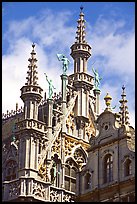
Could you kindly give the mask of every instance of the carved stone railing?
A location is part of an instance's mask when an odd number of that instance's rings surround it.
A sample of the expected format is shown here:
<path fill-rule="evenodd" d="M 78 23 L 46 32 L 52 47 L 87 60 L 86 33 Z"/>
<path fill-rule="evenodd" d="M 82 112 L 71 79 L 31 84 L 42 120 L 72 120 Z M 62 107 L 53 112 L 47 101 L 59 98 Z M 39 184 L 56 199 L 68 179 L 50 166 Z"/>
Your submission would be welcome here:
<path fill-rule="evenodd" d="M 3 114 L 5 113 L 2 113 L 2 119 L 5 120 L 3 119 L 8 119 L 12 117 L 21 113 L 23 113 L 23 110 L 24 112 L 22 105 L 21 108 L 14 110 L 8 111 L 7 109 L 7 113 Z"/>
<path fill-rule="evenodd" d="M 39 121 L 32 119 L 25 119 L 21 121 L 19 121 L 19 122 L 15 124 L 15 131 L 19 131 L 25 129 L 32 129 L 37 130 L 42 132 L 46 132 L 47 131 L 47 127 L 44 122 Z"/>
<path fill-rule="evenodd" d="M 17 180 L 9 181 L 5 181 L 3 184 L 3 201 L 7 201 L 18 198 L 19 194 L 20 196 L 21 189 L 21 185 L 20 181 L 16 179 Z"/>
<path fill-rule="evenodd" d="M 68 83 L 69 85 L 73 85 L 73 82 L 76 81 L 84 81 L 91 85 L 94 85 L 94 81 L 92 80 L 95 78 L 90 75 L 86 73 L 82 72 L 81 73 L 77 73 L 73 74 L 68 77 Z"/>
<path fill-rule="evenodd" d="M 66 192 L 65 189 L 62 189 L 57 187 L 51 186 L 50 189 L 50 202 L 74 202 L 75 194 L 76 193 L 70 192 Z"/>
<path fill-rule="evenodd" d="M 32 85 L 26 85 L 27 86 L 23 86 L 21 89 L 21 95 L 25 93 L 36 93 L 41 95 L 42 92 L 42 88 L 38 86 Z"/>
<path fill-rule="evenodd" d="M 86 51 L 91 52 L 91 48 L 88 44 L 82 43 L 78 44 L 76 43 L 71 46 L 72 52 L 74 52 L 78 50 Z"/>
<path fill-rule="evenodd" d="M 4 190 L 3 201 L 10 201 L 18 198 L 18 197 L 22 198 L 21 197 L 25 198 L 23 197 L 32 197 L 37 200 L 44 201 L 49 201 L 49 189 L 50 191 L 49 183 L 41 182 L 43 181 L 36 180 L 33 178 L 20 178 L 22 179 L 11 181 L 5 181 L 4 184 Z"/>
<path fill-rule="evenodd" d="M 22 197 L 23 199 L 29 197 L 27 198 L 32 198 L 38 201 L 51 202 L 74 202 L 75 193 L 71 192 L 65 191 L 65 189 L 60 188 L 53 186 L 48 182 L 41 181 L 33 178 L 22 177 L 22 178 L 11 181 L 5 181 L 3 184 L 3 201 L 11 201 Z"/>

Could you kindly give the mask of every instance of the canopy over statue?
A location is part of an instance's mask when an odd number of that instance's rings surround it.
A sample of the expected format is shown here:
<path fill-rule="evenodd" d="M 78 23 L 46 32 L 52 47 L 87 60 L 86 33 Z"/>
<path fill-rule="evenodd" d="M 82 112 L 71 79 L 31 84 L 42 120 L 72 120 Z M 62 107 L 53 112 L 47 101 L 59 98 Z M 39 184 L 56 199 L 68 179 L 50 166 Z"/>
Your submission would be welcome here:
<path fill-rule="evenodd" d="M 63 70 L 63 74 L 67 75 L 66 74 L 66 72 L 68 68 L 70 61 L 69 62 L 68 58 L 65 58 L 67 57 L 63 54 L 57 54 L 57 57 L 59 61 L 62 61 L 63 68 L 62 66 Z"/>
<path fill-rule="evenodd" d="M 97 71 L 97 68 L 96 71 L 93 67 L 92 70 L 95 76 L 95 80 L 94 83 L 95 89 L 100 89 L 98 88 L 100 84 L 100 80 L 102 79 L 99 75 Z"/>
<path fill-rule="evenodd" d="M 55 88 L 52 83 L 52 80 L 48 80 L 48 78 L 46 74 L 47 73 L 43 73 L 46 75 L 46 79 L 49 85 L 49 99 L 52 99 L 53 92 L 53 88 L 54 90 Z"/>

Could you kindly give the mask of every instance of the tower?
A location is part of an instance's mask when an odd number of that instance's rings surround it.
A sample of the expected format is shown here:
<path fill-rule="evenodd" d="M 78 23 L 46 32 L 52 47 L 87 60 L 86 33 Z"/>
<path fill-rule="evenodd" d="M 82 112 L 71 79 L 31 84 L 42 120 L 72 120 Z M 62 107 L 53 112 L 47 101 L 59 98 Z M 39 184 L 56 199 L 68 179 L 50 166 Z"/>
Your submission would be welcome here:
<path fill-rule="evenodd" d="M 18 140 L 18 174 L 18 181 L 20 188 L 17 195 L 21 196 L 20 197 L 19 201 L 24 201 L 24 197 L 28 196 L 27 197 L 27 201 L 32 201 L 31 196 L 33 192 L 35 183 L 35 179 L 37 179 L 38 171 L 38 156 L 40 149 L 40 143 L 42 139 L 44 142 L 48 141 L 48 140 L 45 133 L 46 133 L 46 128 L 45 124 L 40 121 L 38 121 L 38 107 L 42 98 L 41 93 L 42 93 L 42 89 L 38 84 L 37 80 L 38 80 L 36 68 L 37 68 L 36 64 L 37 60 L 35 57 L 36 54 L 34 49 L 35 45 L 33 43 L 32 45 L 32 49 L 31 56 L 28 60 L 30 63 L 28 67 L 29 69 L 27 72 L 28 76 L 26 77 L 27 81 L 23 87 L 21 89 L 21 99 L 23 100 L 24 104 L 24 114 L 22 120 L 21 120 L 17 122 L 15 127 L 16 129 L 15 133 Z"/>
<path fill-rule="evenodd" d="M 88 60 L 91 55 L 91 46 L 86 42 L 85 35 L 85 23 L 83 11 L 83 7 L 81 7 L 76 34 L 76 41 L 71 47 L 71 55 L 74 61 L 74 71 L 71 75 L 67 76 L 67 65 L 65 60 L 69 61 L 63 54 L 63 73 L 60 77 L 62 82 L 61 92 L 53 94 L 52 83 L 46 78 L 49 84 L 49 99 L 45 93 L 45 98 L 42 102 L 42 89 L 38 84 L 36 59 L 35 44 L 32 45 L 32 50 L 27 73 L 27 81 L 21 89 L 21 98 L 24 103 L 24 111 L 18 114 L 18 104 L 16 104 L 16 115 L 5 119 L 3 122 L 4 129 L 8 128 L 12 126 L 12 130 L 10 135 L 4 130 L 2 135 L 3 139 L 3 193 L 3 200 L 14 202 L 18 201 L 29 202 L 75 202 L 77 197 L 79 201 L 107 201 L 106 197 L 111 197 L 112 187 L 114 190 L 114 196 L 117 200 L 116 188 L 120 190 L 117 179 L 119 175 L 119 167 L 122 163 L 124 169 L 126 166 L 126 176 L 129 176 L 130 164 L 134 165 L 134 154 L 129 149 L 134 151 L 134 129 L 129 126 L 130 132 L 126 133 L 124 127 L 117 123 L 115 115 L 112 111 L 110 105 L 112 97 L 108 94 L 104 97 L 107 106 L 103 113 L 99 115 L 99 100 L 100 90 L 98 89 L 99 81 L 99 75 L 96 75 L 95 80 L 97 85 L 94 84 L 94 77 L 87 73 L 87 68 Z M 121 104 L 121 123 L 127 124 L 127 109 L 124 89 L 123 89 Z M 110 178 L 110 182 L 112 182 L 112 172 L 110 167 L 110 175 L 106 176 L 108 169 L 106 164 L 107 158 L 115 162 L 114 169 L 114 177 L 113 184 L 110 183 L 109 188 L 106 190 L 106 178 Z M 125 191 L 127 191 L 127 187 L 130 183 L 131 177 L 126 185 Z M 122 187 L 124 179 L 122 175 Z M 126 140 L 128 140 L 128 150 Z M 120 144 L 122 148 L 120 152 Z M 118 158 L 123 159 L 118 161 Z M 103 177 L 104 173 L 105 179 Z"/>
<path fill-rule="evenodd" d="M 83 7 L 79 8 L 81 9 L 78 21 L 77 20 L 78 24 L 76 34 L 76 39 L 75 43 L 71 46 L 71 55 L 74 60 L 74 74 L 70 75 L 68 79 L 68 84 L 70 85 L 77 91 L 78 95 L 76 105 L 76 110 L 75 114 L 78 126 L 79 133 L 79 137 L 83 138 L 82 137 L 83 128 L 84 128 L 86 122 L 89 122 L 89 100 L 94 100 L 95 98 L 93 91 L 93 79 L 94 77 L 88 74 L 87 73 L 87 66 L 88 60 L 91 55 L 91 49 L 90 45 L 86 42 L 85 35 L 86 37 L 85 26 L 85 22 L 84 18 Z"/>

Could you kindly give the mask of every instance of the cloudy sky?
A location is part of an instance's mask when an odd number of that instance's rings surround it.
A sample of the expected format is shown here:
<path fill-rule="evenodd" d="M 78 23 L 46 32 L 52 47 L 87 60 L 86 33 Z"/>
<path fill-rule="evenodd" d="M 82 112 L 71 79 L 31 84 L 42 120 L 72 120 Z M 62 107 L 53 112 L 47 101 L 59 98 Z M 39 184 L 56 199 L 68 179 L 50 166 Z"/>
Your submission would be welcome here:
<path fill-rule="evenodd" d="M 31 46 L 33 42 L 36 44 L 37 61 L 38 69 L 39 85 L 44 89 L 43 93 L 48 91 L 48 85 L 45 78 L 44 72 L 46 72 L 49 78 L 52 79 L 58 93 L 61 89 L 61 83 L 60 76 L 62 73 L 61 64 L 57 59 L 56 54 L 61 53 L 65 54 L 71 62 L 68 71 L 68 75 L 73 73 L 73 60 L 70 55 L 70 48 L 73 43 L 74 44 L 81 3 L 83 5 L 86 23 L 86 39 L 92 48 L 92 56 L 88 62 L 88 73 L 93 75 L 92 66 L 97 69 L 102 78 L 100 86 L 101 91 L 100 102 L 100 113 L 105 109 L 104 97 L 108 91 L 113 98 L 112 102 L 112 106 L 116 106 L 114 112 L 120 111 L 119 109 L 122 90 L 122 86 L 125 85 L 127 94 L 130 123 L 133 127 L 135 124 L 135 26 L 135 2 L 49 2 L 3 2 L 2 5 L 2 111 L 4 114 L 8 110 L 15 110 L 16 102 L 18 102 L 19 107 L 24 105 L 20 97 L 20 88 L 25 84 L 29 62 L 28 61 L 32 49 Z"/>

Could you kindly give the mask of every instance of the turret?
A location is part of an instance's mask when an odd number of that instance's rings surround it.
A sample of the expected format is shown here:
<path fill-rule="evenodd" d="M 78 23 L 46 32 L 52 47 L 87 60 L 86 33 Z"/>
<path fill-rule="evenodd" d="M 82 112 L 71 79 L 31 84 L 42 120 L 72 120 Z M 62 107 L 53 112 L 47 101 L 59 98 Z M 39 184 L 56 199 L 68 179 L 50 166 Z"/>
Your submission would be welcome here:
<path fill-rule="evenodd" d="M 31 53 L 31 58 L 30 58 L 27 60 L 31 63 L 28 66 L 29 70 L 27 72 L 28 76 L 26 77 L 27 81 L 25 84 L 26 85 L 21 88 L 21 99 L 23 100 L 24 104 L 24 119 L 28 118 L 31 119 L 38 119 L 38 106 L 42 98 L 41 94 L 43 90 L 38 84 L 38 80 L 37 73 L 38 73 L 36 69 L 37 69 L 37 65 L 36 64 L 37 60 L 35 56 L 36 54 L 34 50 L 35 45 L 33 44 L 32 43 L 32 48 L 33 48 Z"/>

